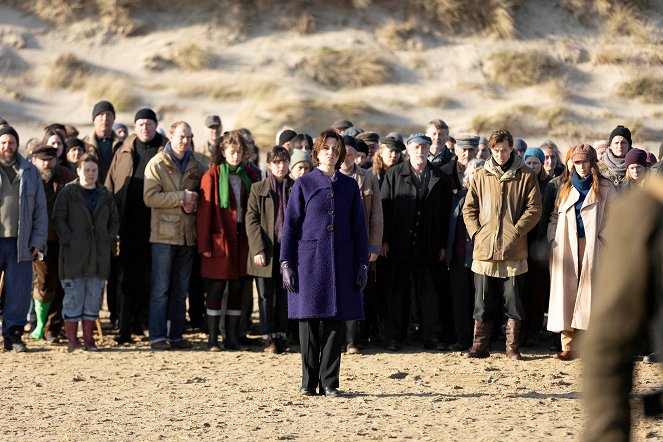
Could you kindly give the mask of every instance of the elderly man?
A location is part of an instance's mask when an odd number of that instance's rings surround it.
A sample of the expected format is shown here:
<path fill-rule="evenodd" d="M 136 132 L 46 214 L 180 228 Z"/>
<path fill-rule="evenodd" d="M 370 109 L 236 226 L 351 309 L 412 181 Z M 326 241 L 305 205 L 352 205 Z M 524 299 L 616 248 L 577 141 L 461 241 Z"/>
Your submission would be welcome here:
<path fill-rule="evenodd" d="M 134 120 L 134 134 L 128 137 L 113 158 L 106 180 L 105 185 L 114 195 L 120 218 L 120 261 L 121 287 L 118 344 L 133 342 L 131 338 L 132 331 L 142 335 L 142 327 L 147 319 L 147 313 L 150 288 L 151 261 L 150 244 L 151 213 L 143 199 L 145 169 L 148 163 L 157 153 L 167 140 L 157 132 L 158 121 L 155 111 L 144 107 L 136 113 Z"/>
<path fill-rule="evenodd" d="M 489 140 L 492 156 L 485 164 L 484 169 L 478 171 L 470 184 L 463 209 L 463 215 L 468 234 L 474 243 L 472 270 L 475 275 L 474 342 L 466 356 L 474 358 L 488 357 L 492 322 L 501 317 L 501 312 L 495 308 L 498 300 L 504 299 L 507 319 L 506 334 L 506 356 L 512 359 L 521 359 L 519 348 L 520 327 L 524 312 L 522 300 L 524 279 L 527 269 L 527 234 L 537 223 L 541 216 L 541 196 L 537 178 L 514 151 L 512 135 L 506 129 L 493 132 Z"/>
<path fill-rule="evenodd" d="M 491 157 L 491 152 L 489 147 L 487 138 L 481 136 L 480 139 L 478 146 L 477 153 L 476 157 L 481 159 L 486 160 Z"/>
<path fill-rule="evenodd" d="M 385 302 L 385 334 L 387 350 L 396 351 L 403 336 L 404 321 L 408 316 L 410 303 L 408 299 L 413 285 L 422 335 L 426 348 L 440 350 L 444 349 L 439 339 L 441 329 L 439 309 L 439 290 L 437 275 L 440 263 L 444 261 L 452 193 L 447 177 L 428 161 L 432 139 L 422 133 L 410 135 L 407 141 L 408 160 L 389 169 L 386 174 L 381 189 L 384 225 L 382 250 L 392 268 L 399 270 L 391 275 Z"/>
<path fill-rule="evenodd" d="M 83 141 L 89 145 L 88 152 L 98 158 L 101 164 L 99 179 L 100 183 L 104 181 L 114 155 L 118 148 L 122 145 L 122 141 L 117 137 L 113 128 L 116 116 L 114 106 L 108 101 L 102 100 L 94 105 L 92 112 L 92 117 L 94 128 L 93 132 L 84 137 Z"/>
<path fill-rule="evenodd" d="M 4 273 L 4 316 L 2 327 L 5 351 L 23 352 L 27 350 L 22 338 L 23 330 L 30 307 L 30 294 L 32 282 L 32 262 L 36 259 L 41 259 L 46 251 L 48 232 L 48 217 L 43 186 L 39 171 L 18 153 L 19 138 L 17 132 L 10 126 L 6 126 L 0 130 L 0 268 Z"/>
<path fill-rule="evenodd" d="M 449 162 L 453 156 L 453 152 L 450 151 L 446 144 L 449 140 L 449 127 L 442 119 L 434 119 L 428 123 L 426 130 L 426 135 L 430 138 L 432 143 L 430 149 L 428 160 L 433 166 L 441 167 Z"/>
<path fill-rule="evenodd" d="M 195 158 L 192 151 L 192 131 L 188 123 L 181 121 L 171 125 L 170 140 L 163 150 L 155 155 L 148 163 L 145 170 L 144 202 L 152 211 L 150 240 L 152 255 L 152 272 L 149 321 L 149 334 L 152 349 L 161 350 L 171 348 L 180 349 L 191 348 L 191 344 L 182 337 L 185 325 L 186 307 L 186 299 L 197 240 L 196 235 L 196 203 L 203 171 L 203 167 Z"/>
<path fill-rule="evenodd" d="M 604 153 L 602 160 L 599 164 L 599 169 L 602 176 L 609 180 L 619 189 L 625 187 L 626 183 L 625 177 L 627 167 L 625 161 L 626 154 L 632 147 L 632 140 L 630 130 L 622 125 L 618 125 L 610 134 L 609 143 L 609 147 Z"/>
<path fill-rule="evenodd" d="M 56 197 L 65 185 L 76 178 L 76 174 L 68 168 L 57 164 L 57 148 L 43 144 L 33 150 L 31 158 L 32 164 L 38 169 L 42 179 L 45 194 L 48 218 L 49 219 L 47 245 L 48 252 L 43 260 L 37 260 L 33 262 L 34 279 L 33 297 L 37 322 L 35 328 L 31 334 L 31 338 L 38 339 L 44 338 L 49 342 L 56 342 L 63 323 L 61 315 L 64 293 L 58 275 L 59 247 L 58 238 L 53 225 L 50 221 Z"/>
<path fill-rule="evenodd" d="M 455 155 L 452 158 L 449 163 L 441 167 L 441 171 L 445 173 L 450 180 L 452 185 L 452 189 L 456 192 L 461 189 L 463 176 L 468 162 L 476 157 L 479 143 L 481 137 L 471 134 L 463 133 L 456 136 L 456 142 L 454 150 Z"/>

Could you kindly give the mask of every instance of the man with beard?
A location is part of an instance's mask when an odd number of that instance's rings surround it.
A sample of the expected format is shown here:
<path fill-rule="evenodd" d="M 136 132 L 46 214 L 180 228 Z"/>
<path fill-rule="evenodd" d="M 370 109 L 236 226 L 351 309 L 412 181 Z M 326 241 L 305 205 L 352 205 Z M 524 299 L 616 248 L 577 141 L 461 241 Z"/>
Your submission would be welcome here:
<path fill-rule="evenodd" d="M 37 322 L 35 328 L 31 334 L 31 338 L 38 339 L 44 338 L 49 342 L 57 342 L 59 333 L 63 325 L 61 314 L 64 293 L 58 277 L 59 245 L 58 238 L 53 225 L 50 221 L 48 227 L 47 248 L 48 252 L 43 260 L 37 260 L 33 262 L 34 279 L 33 297 Z M 57 148 L 43 144 L 33 150 L 31 159 L 32 163 L 39 171 L 43 184 L 49 221 L 51 218 L 56 197 L 64 185 L 76 178 L 76 174 L 66 167 L 57 164 Z"/>
<path fill-rule="evenodd" d="M 382 253 L 398 272 L 392 272 L 385 300 L 385 326 L 386 350 L 396 351 L 407 327 L 406 319 L 410 309 L 410 293 L 413 286 L 420 322 L 420 329 L 426 349 L 443 350 L 444 346 L 439 339 L 441 330 L 439 306 L 439 281 L 437 276 L 440 263 L 444 262 L 452 194 L 450 185 L 446 176 L 428 160 L 431 143 L 431 138 L 422 133 L 410 135 L 407 141 L 408 160 L 389 169 L 386 174 L 381 190 L 384 223 Z"/>
<path fill-rule="evenodd" d="M 113 125 L 115 121 L 115 110 L 113 106 L 110 102 L 101 100 L 93 106 L 92 116 L 94 127 L 94 131 L 82 139 L 89 145 L 88 152 L 99 159 L 101 166 L 99 176 L 99 182 L 104 182 L 108 170 L 114 155 L 117 150 L 122 145 L 122 141 L 118 138 L 113 129 Z"/>
<path fill-rule="evenodd" d="M 30 290 L 32 282 L 32 261 L 39 258 L 46 251 L 48 220 L 44 190 L 38 170 L 18 153 L 19 138 L 17 133 L 10 125 L 0 129 L 0 270 L 5 272 L 4 287 L 4 317 L 2 327 L 5 351 L 26 352 L 26 347 L 22 340 L 22 335 L 30 305 Z"/>
<path fill-rule="evenodd" d="M 132 331 L 142 335 L 142 326 L 146 324 L 150 290 L 151 256 L 149 239 L 151 228 L 151 214 L 143 199 L 145 169 L 148 163 L 168 140 L 157 132 L 158 119 L 153 109 L 143 108 L 136 113 L 134 127 L 135 133 L 128 137 L 113 158 L 106 180 L 105 185 L 114 195 L 120 218 L 120 264 L 121 284 L 118 344 L 131 343 Z"/>

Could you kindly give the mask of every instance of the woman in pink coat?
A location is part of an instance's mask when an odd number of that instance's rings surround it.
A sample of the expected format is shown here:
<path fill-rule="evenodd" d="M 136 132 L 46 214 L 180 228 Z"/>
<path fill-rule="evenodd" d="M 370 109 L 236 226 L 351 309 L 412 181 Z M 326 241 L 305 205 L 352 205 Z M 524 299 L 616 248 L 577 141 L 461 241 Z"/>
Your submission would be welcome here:
<path fill-rule="evenodd" d="M 590 319 L 592 291 L 591 276 L 598 262 L 603 244 L 603 234 L 605 223 L 606 208 L 617 194 L 611 182 L 601 177 L 598 168 L 596 151 L 589 144 L 575 145 L 571 155 L 573 170 L 568 179 L 560 188 L 548 229 L 548 239 L 552 241 L 551 260 L 551 287 L 547 330 L 561 333 L 562 352 L 558 354 L 560 360 L 572 360 L 575 346 L 576 330 L 588 330 Z"/>

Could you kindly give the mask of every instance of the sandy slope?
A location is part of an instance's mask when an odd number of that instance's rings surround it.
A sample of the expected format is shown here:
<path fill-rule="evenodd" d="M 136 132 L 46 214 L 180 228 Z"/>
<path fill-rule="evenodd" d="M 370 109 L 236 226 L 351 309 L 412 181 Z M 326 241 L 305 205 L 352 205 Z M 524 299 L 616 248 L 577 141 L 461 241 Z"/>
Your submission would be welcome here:
<path fill-rule="evenodd" d="M 360 439 L 467 440 L 579 440 L 584 422 L 580 380 L 581 360 L 563 364 L 542 348 L 528 349 L 524 362 L 507 361 L 502 351 L 495 351 L 489 360 L 470 361 L 455 353 L 432 353 L 408 346 L 401 354 L 386 354 L 374 349 L 363 354 L 342 357 L 341 388 L 349 394 L 344 398 L 301 397 L 297 394 L 300 378 L 299 354 L 269 355 L 257 351 L 209 353 L 203 350 L 203 335 L 195 335 L 195 351 L 151 352 L 145 344 L 121 348 L 106 346 L 103 352 L 67 354 L 65 347 L 30 343 L 30 354 L 0 353 L 3 381 L 0 385 L 2 398 L 0 436 L 6 440 L 194 439 L 269 440 L 356 440 Z M 636 388 L 642 392 L 663 385 L 663 377 L 655 366 L 639 362 Z M 637 420 L 637 439 L 663 440 L 663 419 L 652 420 Z"/>

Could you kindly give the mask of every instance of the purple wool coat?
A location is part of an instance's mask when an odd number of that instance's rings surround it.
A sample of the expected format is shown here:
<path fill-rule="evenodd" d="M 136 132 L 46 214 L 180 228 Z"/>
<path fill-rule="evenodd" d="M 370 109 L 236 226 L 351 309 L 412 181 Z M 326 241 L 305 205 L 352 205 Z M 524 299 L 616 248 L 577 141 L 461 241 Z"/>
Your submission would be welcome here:
<path fill-rule="evenodd" d="M 322 318 L 341 320 L 364 320 L 362 292 L 355 286 L 357 269 L 361 264 L 368 265 L 368 239 L 361 197 L 355 180 L 337 172 L 332 179 L 316 168 L 310 173 L 296 180 L 291 192 L 286 211 L 282 235 L 280 261 L 289 261 L 296 265 L 298 277 L 298 292 L 288 292 L 288 316 L 293 319 Z"/>

